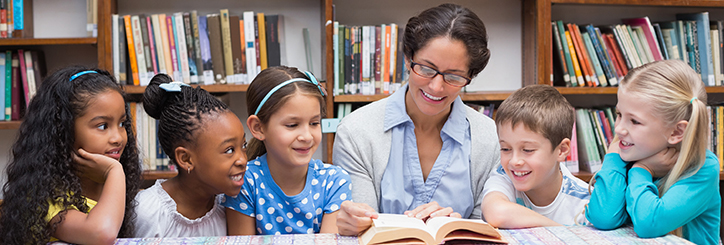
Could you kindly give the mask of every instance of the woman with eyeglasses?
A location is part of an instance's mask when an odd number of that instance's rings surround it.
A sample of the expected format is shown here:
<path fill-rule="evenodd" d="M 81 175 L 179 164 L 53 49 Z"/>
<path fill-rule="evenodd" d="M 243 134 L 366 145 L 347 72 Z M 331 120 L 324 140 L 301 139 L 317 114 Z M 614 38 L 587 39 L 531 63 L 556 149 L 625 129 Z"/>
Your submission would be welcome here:
<path fill-rule="evenodd" d="M 409 74 L 409 82 L 389 97 L 360 108 L 344 118 L 337 130 L 333 151 L 333 163 L 345 169 L 351 177 L 353 202 L 349 201 L 344 202 L 337 217 L 338 232 L 343 235 L 355 235 L 367 229 L 378 213 L 402 214 L 423 219 L 439 216 L 448 216 L 480 219 L 483 186 L 490 171 L 500 160 L 498 139 L 493 121 L 465 105 L 459 97 L 460 92 L 487 64 L 490 56 L 485 26 L 475 13 L 464 7 L 453 4 L 444 4 L 424 11 L 408 20 L 403 37 L 403 49 Z"/>

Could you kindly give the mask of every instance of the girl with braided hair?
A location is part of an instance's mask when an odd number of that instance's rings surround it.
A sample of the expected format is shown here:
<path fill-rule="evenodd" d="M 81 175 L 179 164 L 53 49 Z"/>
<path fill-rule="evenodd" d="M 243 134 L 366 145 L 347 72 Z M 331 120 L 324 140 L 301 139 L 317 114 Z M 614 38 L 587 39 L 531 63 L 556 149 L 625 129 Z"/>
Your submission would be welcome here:
<path fill-rule="evenodd" d="M 133 237 L 134 200 L 140 181 L 140 167 L 134 134 L 131 128 L 129 109 L 124 101 L 124 93 L 113 77 L 106 71 L 81 67 L 68 67 L 54 73 L 45 79 L 30 103 L 12 150 L 13 157 L 6 170 L 8 179 L 3 187 L 4 201 L 0 206 L 0 244 L 39 244 L 60 239 L 66 242 L 84 244 L 110 244 L 117 237 Z"/>
<path fill-rule="evenodd" d="M 164 73 L 154 76 L 144 92 L 143 106 L 146 112 L 152 117 L 159 120 L 158 129 L 158 139 L 162 148 L 179 170 L 177 176 L 168 180 L 157 180 L 155 185 L 138 193 L 136 233 L 137 237 L 226 236 L 226 221 L 224 209 L 220 204 L 223 194 L 235 195 L 240 192 L 246 167 L 246 142 L 242 123 L 226 105 L 201 88 L 194 88 L 179 82 L 172 82 L 170 77 Z"/>

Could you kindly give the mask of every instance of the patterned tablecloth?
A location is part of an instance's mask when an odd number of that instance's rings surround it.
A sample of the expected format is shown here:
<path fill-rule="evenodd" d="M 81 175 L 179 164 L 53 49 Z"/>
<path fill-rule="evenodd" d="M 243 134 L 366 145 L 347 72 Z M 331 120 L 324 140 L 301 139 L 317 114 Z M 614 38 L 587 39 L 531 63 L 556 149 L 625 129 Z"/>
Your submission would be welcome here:
<path fill-rule="evenodd" d="M 638 238 L 631 227 L 626 227 L 608 231 L 598 230 L 592 227 L 582 226 L 570 226 L 566 227 L 544 227 L 524 229 L 499 230 L 510 244 L 693 244 L 679 237 L 671 235 L 650 239 Z M 359 243 L 357 237 L 342 236 L 335 234 L 294 234 L 296 235 L 242 236 L 212 237 L 159 238 L 136 238 L 118 239 L 115 244 L 124 245 L 159 244 L 186 244 L 190 245 L 199 244 L 230 244 L 251 245 L 274 244 L 322 244 L 355 245 Z"/>

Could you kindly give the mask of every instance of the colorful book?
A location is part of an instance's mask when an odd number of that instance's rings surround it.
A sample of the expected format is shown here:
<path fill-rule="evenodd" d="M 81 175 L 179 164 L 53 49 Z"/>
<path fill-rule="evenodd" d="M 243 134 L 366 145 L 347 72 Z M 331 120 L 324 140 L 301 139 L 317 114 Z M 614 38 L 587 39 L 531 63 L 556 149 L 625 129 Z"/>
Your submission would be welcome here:
<path fill-rule="evenodd" d="M 176 46 L 176 33 L 174 21 L 175 18 L 171 15 L 168 15 L 166 20 L 168 35 L 168 39 L 169 49 L 171 60 L 171 70 L 168 71 L 174 81 L 182 81 L 183 79 L 180 68 L 179 64 L 178 55 L 178 50 Z"/>
<path fill-rule="evenodd" d="M 166 57 L 166 52 L 164 51 L 168 49 L 164 46 L 163 37 L 168 35 L 166 33 L 162 33 L 161 30 L 162 30 L 160 21 L 158 13 L 151 16 L 151 24 L 153 32 L 153 37 L 154 43 L 153 47 L 155 59 L 157 63 L 155 67 L 157 68 L 156 73 L 162 73 L 167 74 L 166 63 L 165 65 Z"/>
<path fill-rule="evenodd" d="M 560 20 L 556 21 L 556 25 L 557 24 L 560 37 L 562 45 L 562 48 L 564 52 L 564 56 L 571 84 L 572 87 L 576 87 L 578 86 L 578 82 L 576 74 L 574 70 L 569 47 L 565 34 L 565 29 L 562 21 Z"/>
<path fill-rule="evenodd" d="M 138 62 L 136 58 L 135 43 L 135 39 L 133 36 L 131 16 L 126 14 L 124 17 L 124 21 L 126 37 L 128 48 L 129 61 L 129 65 L 131 68 L 131 77 L 133 85 L 140 85 L 140 76 L 138 68 Z"/>
<path fill-rule="evenodd" d="M 149 39 L 147 20 L 148 18 L 144 15 L 139 15 L 139 19 L 141 32 L 141 39 L 143 46 L 143 51 L 146 68 L 145 69 L 147 79 L 150 81 L 150 79 L 154 75 L 153 59 Z M 147 85 L 147 81 L 146 84 L 141 85 Z"/>
<path fill-rule="evenodd" d="M 555 21 L 551 22 L 552 32 L 552 36 L 554 48 L 553 52 L 554 56 L 558 57 L 558 58 L 562 72 L 562 76 L 565 83 L 567 87 L 572 87 L 571 80 L 570 82 L 570 77 L 566 63 L 565 55 L 562 44 L 561 37 L 559 33 L 558 26 Z"/>
<path fill-rule="evenodd" d="M 195 50 L 194 43 L 195 45 L 194 35 L 192 31 L 193 27 L 192 26 L 190 13 L 186 12 L 182 14 L 185 38 L 186 51 L 187 55 L 187 61 L 189 72 L 189 78 L 191 84 L 199 84 L 198 73 L 196 62 Z"/>
<path fill-rule="evenodd" d="M 169 29 L 168 17 L 164 14 L 159 14 L 158 16 L 159 22 L 159 26 L 161 39 L 163 52 L 164 54 L 163 58 L 164 58 L 163 64 L 165 64 L 164 73 L 169 74 L 173 76 L 173 70 L 172 54 L 170 49 L 169 36 L 169 31 L 173 29 Z"/>
<path fill-rule="evenodd" d="M 200 31 L 198 21 L 199 17 L 196 10 L 193 10 L 190 12 L 191 30 L 193 42 L 193 57 L 195 58 L 194 62 L 197 79 L 197 83 L 202 83 L 204 72 L 203 64 L 203 60 L 201 56 L 200 37 Z"/>
<path fill-rule="evenodd" d="M 174 28 L 176 32 L 175 40 L 177 45 L 176 49 L 178 50 L 178 62 L 180 65 L 181 73 L 183 80 L 183 82 L 187 84 L 191 83 L 188 51 L 186 41 L 185 29 L 184 24 L 183 13 L 179 12 L 174 14 Z"/>
<path fill-rule="evenodd" d="M 266 69 L 268 66 L 267 53 L 266 32 L 265 23 L 266 19 L 264 13 L 261 12 L 256 15 L 258 35 L 259 51 L 258 49 L 260 64 L 260 71 Z"/>
<path fill-rule="evenodd" d="M 677 14 L 676 17 L 679 20 L 684 20 L 695 21 L 698 48 L 699 60 L 702 81 L 708 86 L 715 86 L 715 82 L 711 48 L 710 28 L 709 19 L 709 12 L 699 12 L 701 13 L 681 14 Z"/>
<path fill-rule="evenodd" d="M 203 80 L 205 85 L 213 84 L 215 83 L 214 78 L 214 73 L 212 60 L 210 46 L 208 29 L 207 24 L 207 16 L 202 15 L 198 17 L 199 33 L 200 55 L 202 60 L 203 72 Z"/>
<path fill-rule="evenodd" d="M 4 120 L 9 121 L 11 120 L 12 111 L 13 93 L 13 86 L 14 86 L 12 78 L 12 51 L 7 50 L 9 51 L 5 51 L 4 72 L 4 80 L 2 81 L 5 85 L 3 92 L 5 94 L 4 109 L 3 109 L 5 113 Z"/>

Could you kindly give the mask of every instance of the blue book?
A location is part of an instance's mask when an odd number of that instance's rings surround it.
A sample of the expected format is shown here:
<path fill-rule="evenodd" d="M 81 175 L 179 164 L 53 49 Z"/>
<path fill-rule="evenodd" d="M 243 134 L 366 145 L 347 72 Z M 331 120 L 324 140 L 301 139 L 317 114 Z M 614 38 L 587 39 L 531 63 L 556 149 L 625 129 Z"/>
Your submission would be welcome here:
<path fill-rule="evenodd" d="M 591 42 L 596 52 L 598 58 L 601 63 L 601 66 L 609 84 L 611 86 L 618 84 L 616 78 L 615 71 L 611 71 L 611 67 L 607 58 L 607 53 L 603 50 L 603 46 L 601 45 L 599 37 L 595 27 L 590 24 L 586 26 L 587 33 L 590 35 Z"/>
<path fill-rule="evenodd" d="M 708 86 L 715 86 L 713 63 L 711 49 L 710 29 L 709 12 L 699 12 L 701 13 L 681 14 L 677 14 L 676 17 L 679 20 L 684 20 L 695 21 L 697 33 L 696 35 L 698 48 L 699 60 L 702 81 Z"/>
<path fill-rule="evenodd" d="M 0 93 L 0 108 L 2 108 L 2 110 L 0 110 L 0 121 L 1 121 L 5 120 L 6 116 L 5 111 L 5 103 L 6 99 L 5 98 L 6 94 L 5 91 L 6 86 L 4 76 L 5 78 L 5 64 L 6 60 L 5 58 L 6 54 L 2 52 L 0 52 L 0 82 L 0 91 L 2 91 L 2 93 Z"/>
<path fill-rule="evenodd" d="M 0 80 L 0 83 L 5 83 L 5 91 L 4 89 L 5 97 L 4 107 L 5 115 L 4 120 L 9 121 L 11 120 L 12 108 L 12 76 L 11 78 L 12 70 L 12 51 L 5 51 L 5 57 L 4 80 Z"/>

